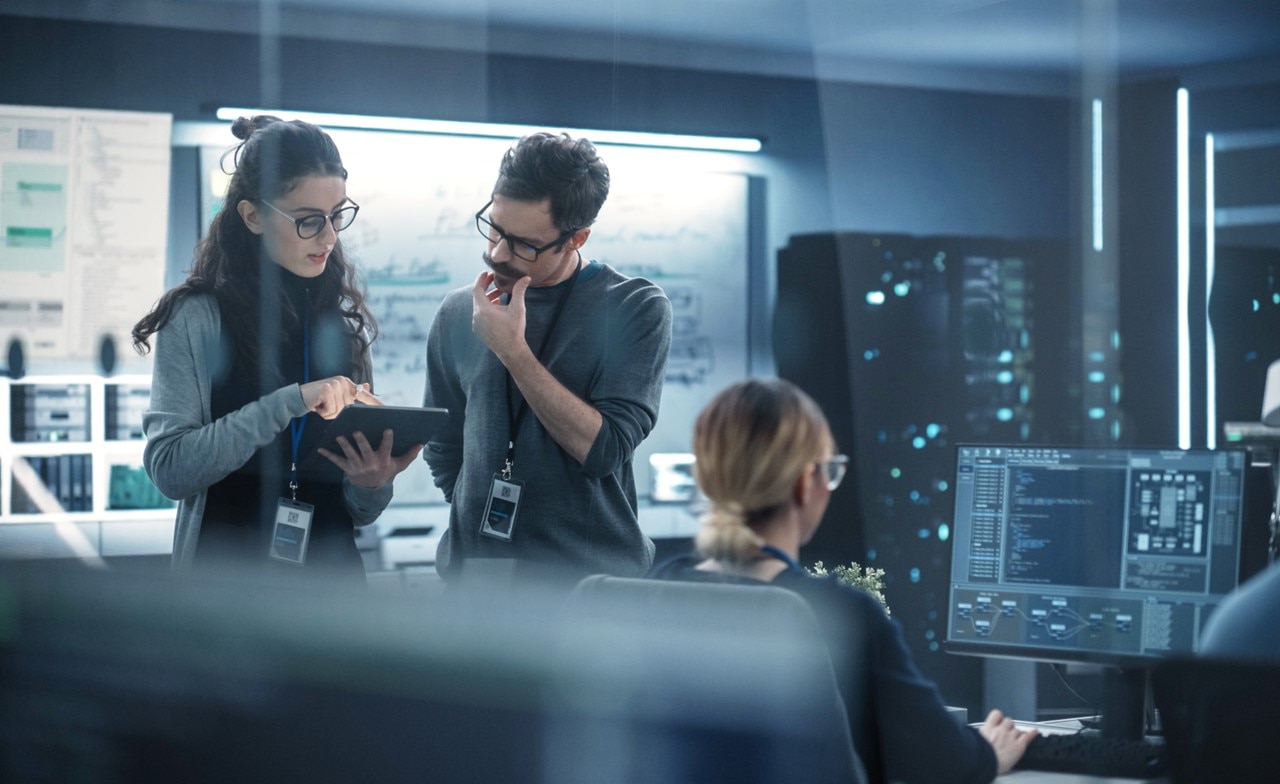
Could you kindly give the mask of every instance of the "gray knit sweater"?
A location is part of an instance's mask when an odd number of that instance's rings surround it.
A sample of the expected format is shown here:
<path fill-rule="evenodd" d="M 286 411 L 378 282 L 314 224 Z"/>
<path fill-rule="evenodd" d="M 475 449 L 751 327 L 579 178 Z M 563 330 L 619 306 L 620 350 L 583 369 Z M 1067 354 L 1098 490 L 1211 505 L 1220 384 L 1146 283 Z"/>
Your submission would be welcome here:
<path fill-rule="evenodd" d="M 155 355 L 149 408 L 142 417 L 145 436 L 144 465 L 152 481 L 165 496 L 178 501 L 172 563 L 176 570 L 190 569 L 196 551 L 208 488 L 245 464 L 255 451 L 270 443 L 296 417 L 307 413 L 299 385 L 291 383 L 213 422 L 211 415 L 211 393 L 214 374 L 231 363 L 220 346 L 220 311 L 213 295 L 202 294 L 185 297 L 175 308 L 170 322 L 155 334 Z M 391 501 L 394 486 L 390 481 L 380 488 L 362 488 L 344 479 L 344 496 L 348 510 L 357 525 L 372 523 Z"/>
<path fill-rule="evenodd" d="M 467 558 L 517 558 L 580 573 L 642 574 L 652 562 L 654 545 L 639 529 L 632 454 L 656 423 L 672 329 L 671 304 L 661 289 L 647 280 L 625 276 L 595 261 L 582 270 L 540 361 L 562 385 L 600 412 L 603 422 L 583 466 L 562 449 L 529 410 L 518 431 L 513 477 L 525 483 L 511 543 L 482 536 L 479 530 L 493 476 L 503 466 L 509 435 L 508 373 L 496 356 L 471 332 L 472 298 L 470 286 L 447 294 L 428 338 L 425 405 L 448 408 L 452 418 L 423 451 L 437 484 L 451 503 L 450 523 L 437 552 L 437 569 L 450 578 Z M 567 283 L 526 290 L 526 340 L 536 351 Z"/>

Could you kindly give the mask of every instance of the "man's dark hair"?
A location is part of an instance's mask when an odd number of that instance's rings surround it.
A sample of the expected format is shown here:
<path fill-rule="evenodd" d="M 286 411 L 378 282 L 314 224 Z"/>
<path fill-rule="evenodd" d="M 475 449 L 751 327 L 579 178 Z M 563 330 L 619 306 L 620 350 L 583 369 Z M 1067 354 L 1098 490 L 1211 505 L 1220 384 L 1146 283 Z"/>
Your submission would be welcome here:
<path fill-rule="evenodd" d="M 551 218 L 559 230 L 566 231 L 588 227 L 594 222 L 609 190 L 609 170 L 588 139 L 573 139 L 567 134 L 558 135 L 542 132 L 523 137 L 504 154 L 493 194 L 520 201 L 539 201 L 549 198 Z"/>

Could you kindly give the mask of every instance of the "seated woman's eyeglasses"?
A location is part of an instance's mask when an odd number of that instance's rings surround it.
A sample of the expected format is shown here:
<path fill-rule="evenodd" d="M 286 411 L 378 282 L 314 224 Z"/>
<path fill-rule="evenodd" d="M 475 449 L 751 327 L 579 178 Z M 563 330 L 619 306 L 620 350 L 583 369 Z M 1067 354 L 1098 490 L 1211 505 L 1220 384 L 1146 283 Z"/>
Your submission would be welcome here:
<path fill-rule="evenodd" d="M 353 223 L 359 210 L 359 205 L 353 202 L 346 206 L 328 215 L 314 214 L 299 218 L 293 216 L 263 199 L 263 203 L 290 220 L 294 222 L 298 237 L 302 239 L 310 239 L 320 234 L 324 229 L 327 222 L 331 222 L 336 232 L 341 232 Z"/>
<path fill-rule="evenodd" d="M 829 491 L 833 491 L 837 489 L 845 476 L 847 471 L 849 458 L 841 454 L 835 455 L 827 461 L 816 463 L 821 468 L 826 479 L 826 486 Z"/>
<path fill-rule="evenodd" d="M 505 241 L 511 254 L 516 257 L 531 263 L 536 262 L 538 255 L 563 244 L 575 234 L 579 229 L 571 229 L 563 231 L 556 239 L 542 246 L 535 246 L 525 239 L 509 235 L 493 224 L 484 214 L 492 204 L 491 200 L 475 214 L 476 226 L 478 231 L 492 245 Z"/>

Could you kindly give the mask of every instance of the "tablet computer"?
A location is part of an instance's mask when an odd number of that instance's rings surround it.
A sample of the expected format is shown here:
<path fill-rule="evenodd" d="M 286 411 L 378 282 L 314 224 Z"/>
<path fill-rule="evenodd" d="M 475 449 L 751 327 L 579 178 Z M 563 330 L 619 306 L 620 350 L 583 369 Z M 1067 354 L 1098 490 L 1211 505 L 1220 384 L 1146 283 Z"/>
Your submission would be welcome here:
<path fill-rule="evenodd" d="M 381 446 L 383 432 L 387 429 L 393 430 L 392 455 L 399 457 L 416 444 L 425 444 L 435 431 L 447 421 L 448 410 L 441 408 L 407 407 L 354 404 L 346 407 L 332 420 L 327 423 L 315 450 L 308 456 L 307 461 L 326 461 L 317 450 L 322 447 L 337 455 L 343 454 L 336 438 L 343 436 L 354 446 L 354 433 L 362 431 L 372 447 L 376 450 Z"/>

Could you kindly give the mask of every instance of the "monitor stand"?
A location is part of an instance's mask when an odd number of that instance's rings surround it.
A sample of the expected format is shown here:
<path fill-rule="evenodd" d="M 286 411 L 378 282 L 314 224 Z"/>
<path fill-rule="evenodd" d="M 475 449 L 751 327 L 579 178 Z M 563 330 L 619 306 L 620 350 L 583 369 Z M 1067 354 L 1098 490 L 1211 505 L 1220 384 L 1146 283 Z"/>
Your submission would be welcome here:
<path fill-rule="evenodd" d="M 1145 736 L 1147 728 L 1146 716 L 1150 697 L 1148 670 L 1140 667 L 1127 668 L 1107 667 L 1103 673 L 1103 697 L 1101 709 L 1101 734 L 1106 737 L 1140 740 Z"/>

